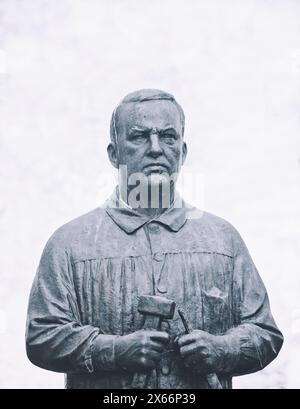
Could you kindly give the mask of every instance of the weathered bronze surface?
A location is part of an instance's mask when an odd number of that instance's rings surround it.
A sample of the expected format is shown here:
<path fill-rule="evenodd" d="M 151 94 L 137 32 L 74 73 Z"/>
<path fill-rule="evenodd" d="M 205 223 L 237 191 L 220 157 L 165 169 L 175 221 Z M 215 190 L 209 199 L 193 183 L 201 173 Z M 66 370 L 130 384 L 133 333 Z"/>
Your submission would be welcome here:
<path fill-rule="evenodd" d="M 104 205 L 66 224 L 56 231 L 46 244 L 32 288 L 29 302 L 26 337 L 27 355 L 34 364 L 49 370 L 66 373 L 66 387 L 71 388 L 131 388 L 134 375 L 137 370 L 144 371 L 158 366 L 159 373 L 154 371 L 148 383 L 148 388 L 209 388 L 208 374 L 217 374 L 223 388 L 231 388 L 233 376 L 261 370 L 274 359 L 282 346 L 283 338 L 272 317 L 266 289 L 239 233 L 230 223 L 208 212 L 201 213 L 201 217 L 191 217 L 191 209 L 185 202 L 180 208 L 172 205 L 167 209 L 135 209 L 129 206 L 115 207 L 114 194 Z M 129 174 L 136 170 L 148 176 L 153 172 L 166 172 L 170 174 L 179 169 L 186 156 L 186 146 L 183 140 L 184 119 L 183 113 L 169 96 L 161 91 L 147 90 L 131 94 L 123 100 L 126 105 L 118 113 L 114 112 L 111 129 L 112 141 L 108 150 L 111 162 L 117 167 L 122 163 L 128 164 Z M 190 329 L 189 333 L 176 309 L 172 319 L 162 319 L 159 330 L 143 328 L 143 316 L 138 309 L 138 299 L 144 295 L 158 295 L 173 301 L 183 310 Z M 148 166 L 154 159 L 162 164 Z M 137 124 L 148 131 L 137 129 Z M 121 203 L 120 191 L 116 191 Z M 168 135 L 164 133 L 168 124 Z"/>

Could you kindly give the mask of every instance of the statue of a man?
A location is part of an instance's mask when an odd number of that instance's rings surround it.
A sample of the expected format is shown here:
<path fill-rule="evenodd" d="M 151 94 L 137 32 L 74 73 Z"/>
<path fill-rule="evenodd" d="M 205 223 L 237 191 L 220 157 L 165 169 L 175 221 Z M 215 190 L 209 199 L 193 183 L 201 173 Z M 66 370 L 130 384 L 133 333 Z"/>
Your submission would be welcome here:
<path fill-rule="evenodd" d="M 238 231 L 226 221 L 207 212 L 199 212 L 198 217 L 191 216 L 191 209 L 176 192 L 177 175 L 186 158 L 187 148 L 183 138 L 185 121 L 182 108 L 168 92 L 152 89 L 145 89 L 128 94 L 113 112 L 111 123 L 111 141 L 108 146 L 109 159 L 116 169 L 124 168 L 114 194 L 100 207 L 64 225 L 55 232 L 46 244 L 33 285 L 29 301 L 26 336 L 27 354 L 32 363 L 42 368 L 66 374 L 66 388 L 198 388 L 232 388 L 232 377 L 261 370 L 275 358 L 283 344 L 283 337 L 273 320 L 265 287 Z M 177 307 L 171 319 L 162 319 L 158 327 L 144 327 L 144 316 L 138 308 L 139 301 L 143 295 L 174 301 Z"/>

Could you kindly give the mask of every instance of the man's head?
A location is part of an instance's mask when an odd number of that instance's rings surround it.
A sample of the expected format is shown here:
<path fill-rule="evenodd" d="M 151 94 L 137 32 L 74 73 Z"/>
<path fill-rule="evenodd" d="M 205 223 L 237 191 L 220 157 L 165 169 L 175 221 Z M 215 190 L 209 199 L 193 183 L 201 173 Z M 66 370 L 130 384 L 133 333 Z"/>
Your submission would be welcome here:
<path fill-rule="evenodd" d="M 126 165 L 128 174 L 137 173 L 142 173 L 147 176 L 156 173 L 165 173 L 171 175 L 179 171 L 186 157 L 186 145 L 183 140 L 185 120 L 183 110 L 172 95 L 164 91 L 153 89 L 142 89 L 126 95 L 114 111 L 112 115 L 110 130 L 111 142 L 108 147 L 108 154 L 111 162 L 117 169 L 121 165 Z"/>

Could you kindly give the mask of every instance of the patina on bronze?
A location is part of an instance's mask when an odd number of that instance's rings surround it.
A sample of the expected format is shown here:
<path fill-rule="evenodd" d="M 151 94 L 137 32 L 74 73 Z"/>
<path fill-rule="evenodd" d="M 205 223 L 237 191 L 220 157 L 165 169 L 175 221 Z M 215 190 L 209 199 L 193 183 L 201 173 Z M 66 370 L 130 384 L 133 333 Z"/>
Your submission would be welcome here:
<path fill-rule="evenodd" d="M 178 174 L 187 154 L 187 147 L 183 138 L 185 121 L 183 111 L 172 95 L 160 90 L 145 89 L 128 94 L 113 112 L 111 123 L 111 141 L 108 147 L 109 159 L 114 167 L 126 166 L 126 171 L 120 178 L 114 193 L 103 205 L 59 228 L 50 238 L 45 246 L 33 284 L 29 301 L 26 334 L 26 351 L 31 362 L 44 369 L 66 373 L 66 388 L 131 388 L 135 372 L 148 373 L 150 369 L 161 368 L 160 373 L 151 370 L 148 388 L 208 388 L 207 375 L 216 373 L 223 388 L 232 388 L 232 377 L 261 370 L 276 357 L 283 343 L 283 337 L 272 316 L 267 292 L 245 244 L 237 230 L 225 220 L 205 211 L 197 212 L 176 193 L 176 176 L 170 183 L 169 197 L 162 193 L 157 207 L 151 206 L 153 195 L 146 184 L 165 186 L 172 175 Z M 190 326 L 190 332 L 186 333 L 177 309 L 172 319 L 162 321 L 160 329 L 142 329 L 143 317 L 137 309 L 140 295 L 154 295 L 166 297 L 181 307 Z M 136 174 L 143 174 L 141 182 L 145 195 L 135 195 L 134 186 L 128 181 Z"/>

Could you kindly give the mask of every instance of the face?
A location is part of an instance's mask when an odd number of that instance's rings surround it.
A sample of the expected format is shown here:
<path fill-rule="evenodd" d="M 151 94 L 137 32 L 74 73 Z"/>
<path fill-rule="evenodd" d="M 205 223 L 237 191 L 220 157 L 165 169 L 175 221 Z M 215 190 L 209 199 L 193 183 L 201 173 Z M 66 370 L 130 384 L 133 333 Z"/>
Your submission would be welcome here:
<path fill-rule="evenodd" d="M 126 165 L 128 176 L 134 173 L 141 173 L 148 177 L 156 175 L 166 175 L 170 176 L 175 173 L 179 173 L 181 165 L 183 164 L 186 156 L 186 145 L 183 140 L 182 129 L 179 112 L 175 104 L 167 100 L 155 100 L 138 103 L 131 103 L 121 106 L 119 114 L 118 125 L 118 149 L 111 144 L 108 149 L 110 159 L 114 166 Z"/>

